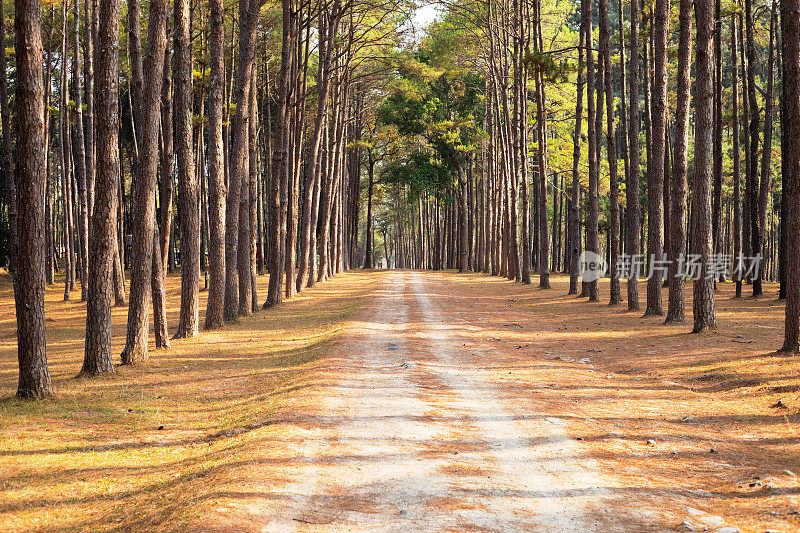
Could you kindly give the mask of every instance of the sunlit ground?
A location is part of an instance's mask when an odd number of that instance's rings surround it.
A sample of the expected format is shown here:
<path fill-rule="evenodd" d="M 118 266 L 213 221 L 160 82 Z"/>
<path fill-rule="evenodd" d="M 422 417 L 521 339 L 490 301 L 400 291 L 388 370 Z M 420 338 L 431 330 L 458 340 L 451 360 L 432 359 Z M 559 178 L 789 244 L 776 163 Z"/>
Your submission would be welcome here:
<path fill-rule="evenodd" d="M 663 327 L 662 320 L 566 296 L 567 278 L 557 276 L 550 292 L 476 274 L 426 273 L 432 281 L 427 297 L 440 309 L 443 332 L 464 342 L 460 369 L 493 383 L 500 405 L 534 433 L 547 417 L 559 417 L 576 443 L 570 452 L 575 462 L 595 465 L 604 476 L 602 505 L 594 511 L 600 519 L 629 507 L 677 527 L 688 505 L 721 515 L 739 528 L 796 530 L 799 484 L 787 470 L 800 474 L 800 358 L 775 355 L 782 342 L 783 304 L 775 301 L 776 285 L 767 284 L 762 299 L 733 299 L 733 285 L 721 284 L 717 296 L 719 330 L 708 334 L 690 335 L 691 325 Z M 48 356 L 57 394 L 55 400 L 27 405 L 11 399 L 16 383 L 16 349 L 10 285 L 4 279 L 0 302 L 0 440 L 0 530 L 43 529 L 91 530 L 199 527 L 222 502 L 264 496 L 259 490 L 245 494 L 235 490 L 244 478 L 265 486 L 287 484 L 297 461 L 335 461 L 320 444 L 293 441 L 280 407 L 337 382 L 335 362 L 325 358 L 340 330 L 350 324 L 354 335 L 364 335 L 363 323 L 371 321 L 373 297 L 384 279 L 382 273 L 348 273 L 272 311 L 262 312 L 220 332 L 202 333 L 197 340 L 175 341 L 170 352 L 155 352 L 148 367 L 122 368 L 112 378 L 76 379 L 83 353 L 84 304 L 62 301 L 63 285 L 47 290 Z M 123 348 L 126 310 L 117 308 L 113 317 L 114 354 Z M 178 322 L 179 278 L 168 278 L 170 326 Z M 423 439 L 429 453 L 440 453 L 464 443 L 452 440 Z M 438 393 L 432 382 L 420 384 L 433 403 Z M 413 343 L 421 337 L 410 333 L 398 343 Z M 691 290 L 687 290 L 687 317 L 691 320 Z M 375 450 L 375 461 L 392 452 Z M 608 293 L 605 282 L 600 289 L 604 303 Z M 414 449 L 420 442 L 412 439 L 404 445 Z M 318 450 L 320 457 L 297 457 Z M 200 293 L 203 311 L 208 293 Z M 260 279 L 263 298 L 267 279 Z M 787 408 L 773 407 L 779 399 Z"/>
<path fill-rule="evenodd" d="M 261 313 L 217 332 L 202 332 L 198 339 L 173 341 L 169 352 L 152 351 L 150 365 L 117 369 L 116 375 L 90 379 L 75 377 L 81 368 L 85 322 L 85 304 L 79 303 L 79 290 L 72 294 L 72 302 L 63 302 L 63 284 L 47 289 L 47 317 L 48 359 L 56 393 L 55 399 L 39 403 L 22 403 L 12 399 L 17 379 L 16 344 L 12 297 L 8 280 L 4 275 L 0 302 L 0 456 L 0 530 L 72 529 L 76 530 L 133 529 L 164 523 L 176 528 L 192 520 L 215 483 L 226 475 L 226 466 L 243 460 L 248 446 L 263 433 L 283 395 L 290 394 L 300 378 L 314 368 L 349 317 L 363 305 L 365 294 L 378 282 L 365 274 L 349 274 L 311 290 L 276 310 Z M 180 281 L 177 275 L 168 277 L 168 320 L 173 329 L 178 321 Z M 112 335 L 116 362 L 123 347 L 127 309 L 114 309 Z M 262 298 L 265 294 L 268 277 L 261 277 L 259 287 Z M 205 309 L 208 292 L 201 292 L 201 315 Z"/>

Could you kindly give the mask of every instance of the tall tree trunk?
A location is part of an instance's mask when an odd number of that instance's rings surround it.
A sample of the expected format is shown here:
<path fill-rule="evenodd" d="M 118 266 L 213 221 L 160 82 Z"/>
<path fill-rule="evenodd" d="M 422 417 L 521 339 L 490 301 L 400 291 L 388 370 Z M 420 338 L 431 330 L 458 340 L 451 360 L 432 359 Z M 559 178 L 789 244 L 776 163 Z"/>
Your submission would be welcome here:
<path fill-rule="evenodd" d="M 715 0 L 714 15 L 715 24 L 714 41 L 715 64 L 714 71 L 714 113 L 713 150 L 713 182 L 712 215 L 713 247 L 714 253 L 719 254 L 723 252 L 722 196 L 723 151 L 722 144 L 723 121 L 722 84 L 722 65 L 721 42 L 722 30 L 721 7 L 721 0 Z M 720 281 L 724 281 L 724 274 L 719 274 Z"/>
<path fill-rule="evenodd" d="M 741 297 L 742 289 L 742 273 L 741 266 L 742 244 L 742 212 L 741 189 L 740 136 L 740 115 L 738 82 L 739 78 L 738 65 L 738 48 L 736 17 L 731 17 L 731 78 L 732 82 L 731 91 L 732 109 L 733 181 L 734 186 L 733 197 L 733 269 L 732 276 L 736 285 L 735 297 Z"/>
<path fill-rule="evenodd" d="M 249 282 L 249 277 L 245 280 L 239 280 L 238 257 L 238 248 L 248 244 L 239 242 L 240 195 L 243 183 L 248 182 L 245 172 L 246 166 L 249 107 L 250 78 L 252 74 L 255 49 L 255 37 L 260 0 L 239 0 L 239 13 L 240 25 L 236 96 L 237 110 L 233 118 L 232 133 L 232 151 L 230 155 L 226 217 L 226 283 L 224 313 L 225 320 L 231 322 L 237 319 L 239 312 L 239 283 Z"/>
<path fill-rule="evenodd" d="M 758 224 L 759 201 L 758 190 L 758 156 L 760 113 L 756 93 L 756 60 L 754 28 L 752 0 L 745 0 L 744 10 L 745 18 L 745 38 L 747 61 L 746 77 L 747 97 L 749 105 L 749 131 L 748 144 L 750 148 L 747 162 L 749 174 L 747 178 L 749 191 L 748 198 L 750 203 L 746 208 L 749 214 L 749 248 L 745 254 L 751 256 L 755 255 L 760 244 L 760 238 Z M 753 290 L 754 296 L 758 287 L 754 281 Z"/>
<path fill-rule="evenodd" d="M 625 208 L 627 234 L 626 253 L 630 258 L 636 258 L 639 254 L 640 249 L 639 242 L 640 216 L 639 195 L 640 163 L 639 143 L 640 121 L 639 98 L 639 54 L 640 50 L 639 35 L 639 0 L 631 0 L 631 24 L 629 54 L 630 115 L 628 136 L 630 165 L 629 179 L 626 185 L 626 210 Z M 627 301 L 629 310 L 639 310 L 638 280 L 639 272 L 635 270 L 629 274 L 627 285 Z"/>
<path fill-rule="evenodd" d="M 96 0 L 84 0 L 84 18 L 85 32 L 84 61 L 86 110 L 85 119 L 85 151 L 87 190 L 87 200 L 89 212 L 89 230 L 93 229 L 91 219 L 94 207 L 96 162 L 95 116 L 94 111 L 95 107 L 94 84 L 94 44 L 97 40 L 98 26 Z"/>
<path fill-rule="evenodd" d="M 322 149 L 322 140 L 328 105 L 331 64 L 334 50 L 332 40 L 337 29 L 326 24 L 329 15 L 319 17 L 319 32 L 321 36 L 319 46 L 319 54 L 321 59 L 319 63 L 317 92 L 318 96 L 318 103 L 314 129 L 309 150 L 309 159 L 306 171 L 306 183 L 303 201 L 303 217 L 301 227 L 300 258 L 296 290 L 301 291 L 308 283 L 311 272 L 311 255 L 317 252 L 311 248 L 312 234 L 317 229 L 312 227 L 313 201 L 316 194 L 319 180 L 319 166 Z M 335 0 L 334 9 L 335 14 L 339 0 Z"/>
<path fill-rule="evenodd" d="M 580 33 L 576 104 L 575 117 L 575 124 L 573 136 L 573 151 L 572 186 L 569 213 L 569 240 L 571 244 L 570 256 L 570 277 L 569 294 L 578 294 L 578 287 L 580 267 L 581 243 L 580 206 L 580 164 L 583 115 L 584 69 L 584 51 L 585 31 L 582 19 Z"/>
<path fill-rule="evenodd" d="M 97 171 L 95 183 L 95 205 L 92 211 L 92 232 L 87 310 L 85 351 L 82 373 L 93 374 L 114 372 L 110 343 L 110 327 L 113 292 L 114 258 L 118 256 L 116 248 L 117 200 L 119 184 L 119 161 L 118 144 L 119 124 L 118 101 L 119 30 L 120 12 L 120 0 L 101 0 L 99 7 L 101 23 L 97 33 L 105 45 L 97 49 L 97 97 L 95 101 L 97 108 Z"/>
<path fill-rule="evenodd" d="M 222 127 L 223 117 L 223 102 L 225 79 L 224 52 L 224 10 L 222 0 L 210 0 L 210 24 L 209 47 L 210 63 L 208 127 L 208 163 L 209 247 L 209 292 L 206 313 L 205 326 L 208 330 L 222 327 L 224 323 L 223 317 L 226 275 L 225 255 L 226 185 L 225 180 Z"/>
<path fill-rule="evenodd" d="M 250 194 L 249 215 L 250 237 L 249 248 L 251 299 L 251 309 L 254 314 L 261 308 L 258 302 L 257 277 L 257 266 L 258 260 L 257 256 L 259 232 L 258 233 L 259 218 L 258 214 L 259 200 L 258 196 L 260 190 L 258 186 L 259 174 L 259 156 L 258 135 L 259 127 L 257 86 L 256 82 L 257 76 L 255 69 L 251 78 L 250 101 L 249 142 L 249 182 Z"/>
<path fill-rule="evenodd" d="M 666 146 L 667 91 L 668 87 L 667 72 L 667 47 L 670 12 L 670 0 L 656 0 L 653 29 L 653 40 L 654 78 L 652 100 L 652 142 L 649 149 L 651 155 L 648 159 L 648 164 L 652 166 L 648 168 L 648 253 L 651 266 L 662 266 L 664 259 L 663 255 L 664 243 L 664 209 L 663 200 L 664 194 Z M 663 272 L 658 268 L 651 268 L 651 274 L 648 280 L 646 316 L 663 316 L 661 288 L 663 283 Z"/>
<path fill-rule="evenodd" d="M 174 60 L 175 144 L 178 167 L 178 179 L 181 231 L 181 298 L 179 322 L 174 338 L 184 338 L 197 336 L 199 327 L 200 235 L 200 209 L 199 184 L 195 171 L 192 146 L 193 139 L 192 124 L 192 64 L 190 22 L 190 0 L 176 0 L 174 6 Z"/>
<path fill-rule="evenodd" d="M 89 240 L 89 214 L 87 184 L 86 159 L 83 115 L 82 60 L 82 55 L 80 47 L 80 19 L 78 5 L 78 1 L 76 0 L 73 11 L 74 21 L 73 44 L 74 49 L 73 82 L 75 97 L 75 126 L 74 135 L 75 141 L 74 146 L 75 168 L 79 203 L 78 214 L 79 220 L 78 224 L 81 280 L 81 300 L 85 301 L 87 297 L 88 282 Z"/>
<path fill-rule="evenodd" d="M 770 23 L 770 35 L 767 70 L 767 87 L 765 97 L 764 131 L 760 181 L 758 197 L 758 216 L 756 225 L 757 233 L 753 241 L 753 256 L 762 256 L 758 263 L 758 269 L 753 274 L 753 296 L 762 295 L 762 281 L 764 277 L 766 260 L 769 257 L 765 255 L 767 233 L 766 228 L 766 222 L 767 208 L 770 201 L 769 194 L 771 186 L 772 138 L 774 107 L 773 93 L 774 89 L 775 35 L 776 30 L 775 26 L 777 10 L 777 4 L 773 3 L 771 10 Z"/>
<path fill-rule="evenodd" d="M 71 179 L 71 173 L 69 149 L 69 117 L 68 104 L 69 100 L 67 78 L 68 67 L 67 58 L 67 14 L 68 6 L 66 1 L 62 1 L 62 15 L 61 66 L 59 92 L 59 140 L 61 160 L 61 179 L 62 209 L 64 244 L 65 260 L 65 277 L 64 300 L 68 301 L 74 285 L 74 263 L 75 257 L 73 251 L 73 231 Z"/>
<path fill-rule="evenodd" d="M 174 153 L 174 141 L 173 137 L 174 129 L 177 125 L 177 117 L 173 117 L 173 98 L 177 97 L 173 90 L 172 63 L 171 65 L 172 53 L 168 45 L 165 51 L 163 73 L 163 82 L 161 98 L 160 157 L 160 173 L 159 202 L 160 242 L 157 251 L 161 257 L 161 262 L 171 273 L 172 265 L 170 258 L 170 245 L 172 237 L 173 209 Z M 171 36 L 171 25 L 167 17 L 166 30 L 168 44 Z"/>
<path fill-rule="evenodd" d="M 18 223 L 17 287 L 16 304 L 19 376 L 16 397 L 26 399 L 41 399 L 53 393 L 46 355 L 45 314 L 45 232 L 44 223 L 46 174 L 45 170 L 44 91 L 42 65 L 43 55 L 41 32 L 41 5 L 39 0 L 15 0 L 15 42 L 17 87 L 16 96 L 17 136 L 17 175 L 19 185 L 17 201 Z"/>
<path fill-rule="evenodd" d="M 469 270 L 468 259 L 468 239 L 467 232 L 468 228 L 467 219 L 467 183 L 462 160 L 456 163 L 459 190 L 458 194 L 459 204 L 459 223 L 458 230 L 459 242 L 458 246 L 459 260 L 459 272 L 464 273 Z"/>
<path fill-rule="evenodd" d="M 786 119 L 787 107 L 789 98 L 785 82 L 787 75 L 785 61 L 785 48 L 784 33 L 782 28 L 781 37 L 781 85 L 781 95 L 780 122 L 782 126 L 781 139 L 781 197 L 779 219 L 779 250 L 778 255 L 779 299 L 785 300 L 787 287 L 787 247 L 788 235 L 787 231 L 788 219 L 788 209 L 789 199 L 788 194 L 789 182 L 787 158 L 783 156 L 788 150 L 788 140 L 785 135 L 786 131 L 783 125 Z M 781 13 L 781 26 L 783 23 L 783 17 Z"/>
<path fill-rule="evenodd" d="M 17 192 L 12 145 L 12 137 L 8 91 L 8 82 L 6 60 L 6 49 L 4 44 L 0 49 L 0 114 L 2 125 L 2 160 L 3 180 L 5 191 L 5 201 L 7 209 L 8 225 L 9 259 L 9 271 L 12 277 L 13 286 L 16 294 L 17 254 Z M 0 26 L 0 43 L 5 43 L 5 21 L 2 3 L 0 3 Z M 50 62 L 50 55 L 48 51 L 48 71 Z M 48 74 L 48 87 L 50 77 Z"/>
<path fill-rule="evenodd" d="M 541 70 L 535 72 L 536 80 L 537 136 L 538 152 L 537 156 L 538 168 L 538 200 L 536 214 L 538 218 L 538 249 L 540 276 L 539 289 L 550 289 L 549 241 L 550 237 L 547 198 L 548 164 L 546 90 L 544 76 Z M 540 53 L 544 53 L 544 45 L 542 25 L 541 0 L 537 0 L 534 5 L 535 13 L 534 46 Z M 527 166 L 528 153 L 527 146 L 527 134 L 524 138 L 525 146 L 522 153 L 524 160 L 523 165 Z M 527 99 L 526 81 L 522 93 Z M 523 108 L 527 115 L 527 104 Z"/>
<path fill-rule="evenodd" d="M 126 346 L 122 354 L 122 363 L 126 365 L 148 361 L 148 320 L 147 303 L 151 294 L 154 236 L 156 231 L 155 220 L 155 194 L 158 159 L 158 133 L 160 121 L 160 99 L 163 80 L 163 70 L 166 41 L 166 0 L 152 0 L 150 5 L 148 47 L 143 71 L 144 79 L 141 101 L 133 107 L 139 109 L 140 121 L 137 127 L 139 135 L 139 156 L 134 194 L 135 198 L 133 209 L 133 240 L 131 264 L 131 281 Z"/>
<path fill-rule="evenodd" d="M 713 34 L 714 30 L 713 9 L 713 0 L 695 0 L 696 34 L 696 63 L 695 115 L 696 119 L 695 136 L 694 178 L 692 212 L 693 252 L 700 259 L 702 266 L 698 279 L 693 281 L 694 333 L 716 328 L 714 284 L 713 273 L 709 278 L 709 263 L 712 252 L 712 193 L 711 189 L 713 170 L 713 71 L 714 65 Z"/>
<path fill-rule="evenodd" d="M 742 252 L 746 262 L 752 254 L 751 200 L 753 183 L 751 175 L 752 167 L 751 163 L 752 157 L 749 130 L 750 125 L 749 86 L 747 74 L 747 58 L 744 34 L 744 16 L 739 12 L 738 17 L 739 21 L 738 30 L 740 53 L 742 60 L 741 70 L 742 94 L 742 125 L 744 137 L 744 146 L 745 158 L 744 162 L 745 172 L 745 184 L 743 200 L 743 221 Z"/>
<path fill-rule="evenodd" d="M 607 155 L 609 167 L 610 193 L 610 213 L 609 230 L 610 260 L 609 264 L 611 276 L 609 305 L 618 305 L 621 301 L 621 291 L 617 266 L 619 250 L 619 209 L 618 198 L 619 192 L 615 121 L 615 109 L 612 86 L 613 80 L 611 65 L 610 29 L 608 19 L 608 0 L 600 0 L 600 37 L 603 62 L 606 72 L 605 81 L 607 124 Z"/>
<path fill-rule="evenodd" d="M 782 125 L 787 150 L 783 154 L 788 172 L 788 218 L 782 222 L 787 225 L 785 335 L 782 351 L 793 353 L 800 351 L 800 0 L 783 0 L 780 5 L 783 48 L 783 55 L 785 94 L 788 98 L 785 103 L 785 116 Z"/>
<path fill-rule="evenodd" d="M 586 251 L 599 255 L 599 230 L 598 226 L 599 210 L 599 167 L 597 142 L 598 140 L 596 118 L 598 110 L 595 105 L 595 69 L 592 40 L 592 17 L 591 2 L 587 0 L 582 0 L 582 23 L 585 33 L 585 42 L 587 73 L 587 101 L 588 113 L 587 117 L 589 152 L 588 156 L 589 160 L 588 218 L 587 223 L 587 232 Z M 589 301 L 599 301 L 597 280 L 587 282 Z M 602 103 L 602 95 L 598 92 L 598 102 Z M 598 64 L 598 75 L 602 67 Z"/>
<path fill-rule="evenodd" d="M 282 208 L 285 204 L 286 188 L 288 184 L 288 168 L 289 108 L 290 86 L 293 82 L 291 75 L 291 68 L 294 48 L 292 30 L 293 18 L 291 0 L 282 0 L 282 18 L 283 28 L 281 58 L 278 92 L 278 112 L 275 127 L 275 147 L 271 172 L 270 209 L 271 218 L 269 231 L 270 247 L 270 277 L 265 307 L 271 307 L 282 303 L 282 277 L 285 267 L 285 240 L 281 238 L 285 220 Z"/>
<path fill-rule="evenodd" d="M 671 230 L 669 257 L 669 292 L 666 324 L 685 323 L 685 276 L 678 274 L 679 259 L 685 255 L 686 245 L 686 208 L 688 185 L 689 111 L 691 87 L 692 8 L 692 0 L 681 0 L 679 18 L 679 49 L 677 79 L 676 117 L 675 130 L 674 161 L 672 176 Z"/>

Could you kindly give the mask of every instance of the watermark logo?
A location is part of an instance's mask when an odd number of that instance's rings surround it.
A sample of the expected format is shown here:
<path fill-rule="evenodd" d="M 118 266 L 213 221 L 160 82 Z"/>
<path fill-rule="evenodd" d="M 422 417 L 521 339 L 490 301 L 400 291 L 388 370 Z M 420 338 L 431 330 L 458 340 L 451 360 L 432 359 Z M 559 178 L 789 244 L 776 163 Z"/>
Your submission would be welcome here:
<path fill-rule="evenodd" d="M 580 270 L 580 276 L 583 283 L 590 283 L 596 281 L 605 275 L 608 271 L 608 265 L 604 257 L 592 251 L 584 251 L 579 258 Z"/>
<path fill-rule="evenodd" d="M 724 279 L 756 280 L 759 276 L 763 261 L 761 254 L 750 257 L 741 255 L 734 257 L 730 254 L 719 253 L 706 256 L 699 254 L 681 254 L 673 261 L 664 256 L 653 255 L 648 258 L 645 254 L 630 255 L 622 253 L 618 257 L 613 274 L 619 279 L 650 279 L 656 276 L 662 279 L 667 279 L 672 276 L 690 281 Z M 597 281 L 608 273 L 609 266 L 604 257 L 592 251 L 584 251 L 579 258 L 581 280 L 586 283 Z"/>
<path fill-rule="evenodd" d="M 758 279 L 762 262 L 762 255 L 758 255 L 750 257 L 743 256 L 733 257 L 729 254 L 719 253 L 706 256 L 699 254 L 681 254 L 673 261 L 663 256 L 650 255 L 649 262 L 644 254 L 632 255 L 620 254 L 616 266 L 615 275 L 621 279 L 638 279 L 643 277 L 649 280 L 656 275 L 663 279 L 667 279 L 672 269 L 674 277 L 692 281 L 721 279 L 730 276 L 735 279 L 752 280 Z"/>

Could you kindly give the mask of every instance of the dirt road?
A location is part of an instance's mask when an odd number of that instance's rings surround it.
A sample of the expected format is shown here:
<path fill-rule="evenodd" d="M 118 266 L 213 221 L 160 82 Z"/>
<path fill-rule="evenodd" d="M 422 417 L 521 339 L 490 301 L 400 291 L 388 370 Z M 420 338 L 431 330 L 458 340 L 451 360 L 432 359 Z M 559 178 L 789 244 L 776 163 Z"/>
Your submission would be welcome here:
<path fill-rule="evenodd" d="M 234 484 L 217 487 L 212 514 L 201 518 L 205 530 L 298 531 L 680 531 L 796 531 L 799 488 L 795 458 L 797 417 L 792 409 L 774 415 L 775 390 L 758 384 L 781 383 L 791 362 L 758 355 L 775 340 L 767 324 L 744 330 L 739 318 L 771 304 L 719 298 L 723 321 L 718 332 L 692 336 L 687 326 L 664 327 L 663 321 L 565 296 L 565 285 L 545 291 L 479 275 L 392 271 L 376 273 L 382 283 L 321 366 L 293 390 Z M 760 382 L 741 380 L 737 373 L 762 376 Z M 753 355 L 743 359 L 740 342 L 746 342 Z"/>
<path fill-rule="evenodd" d="M 486 275 L 445 272 L 356 271 L 338 276 L 273 309 L 154 353 L 149 366 L 121 367 L 112 379 L 73 379 L 82 359 L 85 304 L 63 301 L 57 286 L 48 290 L 48 358 L 59 396 L 52 402 L 29 404 L 6 399 L 0 406 L 0 530 L 181 531 L 686 531 L 685 522 L 697 531 L 796 532 L 800 525 L 800 358 L 774 354 L 783 334 L 783 303 L 773 299 L 778 286 L 767 283 L 764 298 L 734 298 L 733 284 L 717 284 L 717 331 L 692 335 L 690 324 L 664 326 L 663 319 L 567 295 L 568 278 L 553 275 L 551 291 Z M 3 390 L 14 390 L 17 377 L 10 280 L 0 277 L 4 307 L 0 376 Z M 119 353 L 125 338 L 125 309 L 115 309 L 111 330 Z M 170 320 L 177 320 L 180 278 L 168 277 Z"/>
<path fill-rule="evenodd" d="M 467 312 L 469 308 L 437 288 L 435 276 L 414 272 L 388 272 L 383 287 L 339 345 L 324 382 L 313 384 L 284 409 L 288 417 L 270 445 L 284 451 L 283 460 L 270 466 L 268 477 L 279 482 L 266 488 L 258 482 L 259 474 L 252 471 L 248 482 L 264 498 L 229 499 L 219 508 L 230 524 L 246 522 L 251 529 L 264 531 L 311 530 L 535 530 L 588 531 L 611 525 L 603 510 L 608 483 L 596 464 L 582 452 L 579 442 L 569 437 L 564 419 L 542 413 L 530 392 L 543 384 L 525 383 L 512 389 L 499 387 L 496 374 L 513 374 L 512 366 L 497 367 L 495 339 L 486 336 L 486 326 Z M 617 526 L 627 521 L 620 509 L 615 512 Z"/>

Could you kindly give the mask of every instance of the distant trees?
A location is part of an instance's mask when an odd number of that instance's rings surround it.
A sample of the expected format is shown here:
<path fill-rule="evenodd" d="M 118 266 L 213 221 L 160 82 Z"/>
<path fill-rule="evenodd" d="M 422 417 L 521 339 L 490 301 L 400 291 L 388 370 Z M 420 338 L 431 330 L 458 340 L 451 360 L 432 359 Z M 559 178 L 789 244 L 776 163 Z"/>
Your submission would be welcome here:
<path fill-rule="evenodd" d="M 662 315 L 662 282 L 668 284 L 667 324 L 686 321 L 684 286 L 693 273 L 694 330 L 715 327 L 714 287 L 728 278 L 760 295 L 763 280 L 779 279 L 787 300 L 786 351 L 797 350 L 799 297 L 796 288 L 793 150 L 795 4 L 748 0 L 737 10 L 718 1 L 694 3 L 698 39 L 692 48 L 692 3 L 681 1 L 678 32 L 669 32 L 672 4 L 616 1 L 582 2 L 577 6 L 534 0 L 453 1 L 410 51 L 402 42 L 408 2 L 348 0 L 239 0 L 237 14 L 226 13 L 220 0 L 196 3 L 180 0 L 153 0 L 145 17 L 138 0 L 127 2 L 128 23 L 120 25 L 118 0 L 59 2 L 43 6 L 19 0 L 14 15 L 15 56 L 0 48 L 0 158 L 5 209 L 1 211 L 0 253 L 8 264 L 17 301 L 22 397 L 43 397 L 49 392 L 40 308 L 43 283 L 63 280 L 64 299 L 73 298 L 77 282 L 88 305 L 83 373 L 113 372 L 108 329 L 113 305 L 126 305 L 125 272 L 130 269 L 130 301 L 123 364 L 147 361 L 151 313 L 156 347 L 169 347 L 165 275 L 179 271 L 182 299 L 174 337 L 192 337 L 200 332 L 200 283 L 208 284 L 205 328 L 219 328 L 264 306 L 271 307 L 350 267 L 374 267 L 379 258 L 396 267 L 485 272 L 548 289 L 554 272 L 570 273 L 569 294 L 578 294 L 582 256 L 609 265 L 609 304 L 622 303 L 622 279 L 627 279 L 627 308 L 639 310 L 638 283 L 647 277 L 646 315 Z M 601 284 L 587 277 L 580 294 L 599 302 Z M 259 275 L 270 275 L 266 295 L 258 294 Z M 120 62 L 119 43 L 128 43 L 127 57 Z M 781 136 L 774 132 L 779 101 Z M 0 41 L 10 26 L 0 24 Z"/>

